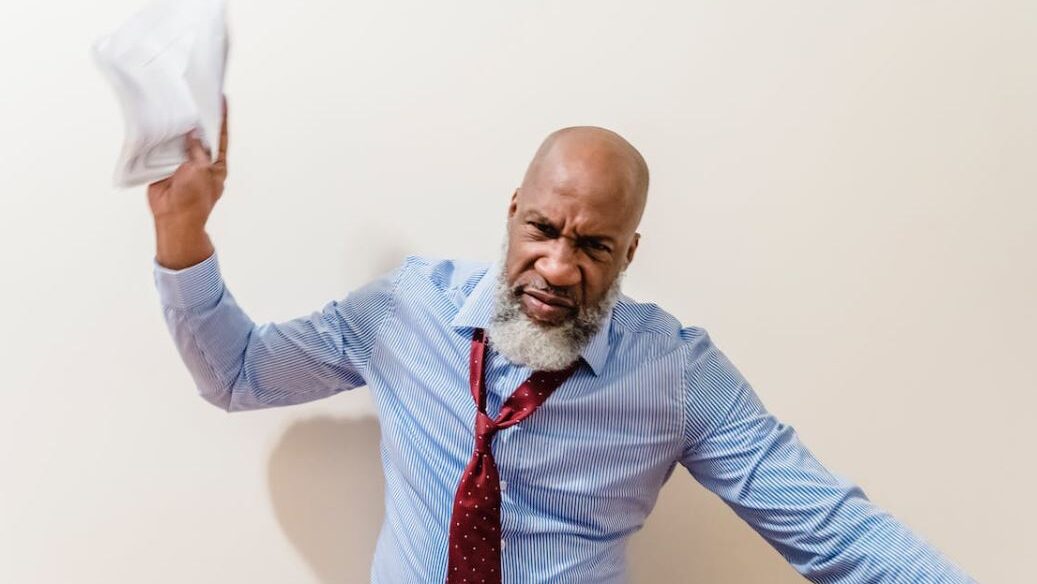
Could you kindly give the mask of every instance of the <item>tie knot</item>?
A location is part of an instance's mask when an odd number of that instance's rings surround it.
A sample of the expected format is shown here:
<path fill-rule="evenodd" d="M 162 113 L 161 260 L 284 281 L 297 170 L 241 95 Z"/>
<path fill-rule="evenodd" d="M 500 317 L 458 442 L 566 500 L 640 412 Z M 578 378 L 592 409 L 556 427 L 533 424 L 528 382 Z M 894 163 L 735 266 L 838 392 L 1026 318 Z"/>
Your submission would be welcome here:
<path fill-rule="evenodd" d="M 483 412 L 477 412 L 475 427 L 475 449 L 477 452 L 490 453 L 490 445 L 493 437 L 498 429 L 497 424 Z"/>

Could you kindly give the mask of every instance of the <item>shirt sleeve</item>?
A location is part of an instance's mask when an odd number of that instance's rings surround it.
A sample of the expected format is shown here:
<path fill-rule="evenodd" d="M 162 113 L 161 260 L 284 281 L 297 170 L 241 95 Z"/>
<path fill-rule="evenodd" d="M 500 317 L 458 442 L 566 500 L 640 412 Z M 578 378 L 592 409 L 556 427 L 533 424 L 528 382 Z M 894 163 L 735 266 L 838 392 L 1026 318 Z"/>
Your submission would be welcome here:
<path fill-rule="evenodd" d="M 365 384 L 365 373 L 380 330 L 393 310 L 395 286 L 403 266 L 350 293 L 342 300 L 334 300 L 308 315 L 280 323 L 255 324 L 237 303 L 222 278 L 216 252 L 196 265 L 179 270 L 166 269 L 153 259 L 154 278 L 166 323 L 179 353 L 195 382 L 200 395 L 209 402 L 229 412 L 295 404 L 319 399 Z"/>
<path fill-rule="evenodd" d="M 802 575 L 813 582 L 836 583 L 970 583 L 974 581 L 915 533 L 870 501 L 860 487 L 826 469 L 800 441 L 793 427 L 783 423 L 765 409 L 755 391 L 703 330 L 690 327 L 682 331 L 691 352 L 685 372 L 685 422 L 684 445 L 681 462 L 696 480 L 718 496 L 787 560 Z"/>

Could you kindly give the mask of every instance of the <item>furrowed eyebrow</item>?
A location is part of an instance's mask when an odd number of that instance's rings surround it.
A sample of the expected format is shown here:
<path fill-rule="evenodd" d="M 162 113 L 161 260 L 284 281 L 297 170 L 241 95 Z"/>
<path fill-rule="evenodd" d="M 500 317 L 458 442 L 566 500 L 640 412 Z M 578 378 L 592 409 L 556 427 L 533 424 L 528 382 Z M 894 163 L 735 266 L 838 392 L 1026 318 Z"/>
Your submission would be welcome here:
<path fill-rule="evenodd" d="M 557 229 L 557 226 L 549 219 L 541 214 L 537 212 L 528 212 L 527 215 L 527 220 L 532 221 L 538 223 L 542 223 L 550 226 Z"/>
<path fill-rule="evenodd" d="M 604 243 L 614 245 L 616 240 L 613 237 L 605 235 L 584 235 L 576 234 L 576 240 L 587 242 L 591 242 Z M 558 231 L 561 231 L 554 222 L 538 212 L 532 211 L 527 213 L 526 220 L 545 224 L 553 228 Z"/>

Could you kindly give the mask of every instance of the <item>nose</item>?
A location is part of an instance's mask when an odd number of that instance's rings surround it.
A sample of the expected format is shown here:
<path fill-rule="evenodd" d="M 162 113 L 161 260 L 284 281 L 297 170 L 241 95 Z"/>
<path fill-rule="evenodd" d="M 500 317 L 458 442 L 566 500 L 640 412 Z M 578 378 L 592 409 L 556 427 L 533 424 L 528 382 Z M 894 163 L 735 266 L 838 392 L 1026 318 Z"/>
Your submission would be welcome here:
<path fill-rule="evenodd" d="M 534 264 L 535 269 L 546 281 L 549 285 L 561 288 L 567 288 L 579 284 L 581 280 L 581 273 L 576 261 L 575 254 L 568 240 L 562 238 L 558 238 L 549 242 L 550 247 Z"/>

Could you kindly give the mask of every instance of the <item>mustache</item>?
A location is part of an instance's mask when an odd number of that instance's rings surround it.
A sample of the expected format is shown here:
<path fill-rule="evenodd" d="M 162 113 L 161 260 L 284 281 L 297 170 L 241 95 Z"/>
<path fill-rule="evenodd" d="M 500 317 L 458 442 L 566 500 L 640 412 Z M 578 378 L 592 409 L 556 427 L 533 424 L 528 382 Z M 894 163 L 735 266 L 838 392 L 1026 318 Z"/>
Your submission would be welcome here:
<path fill-rule="evenodd" d="M 513 286 L 512 291 L 517 297 L 528 290 L 532 290 L 542 292 L 556 296 L 561 297 L 576 303 L 576 299 L 572 295 L 569 288 L 553 286 L 546 282 L 543 278 L 536 276 L 531 279 L 531 281 Z"/>

